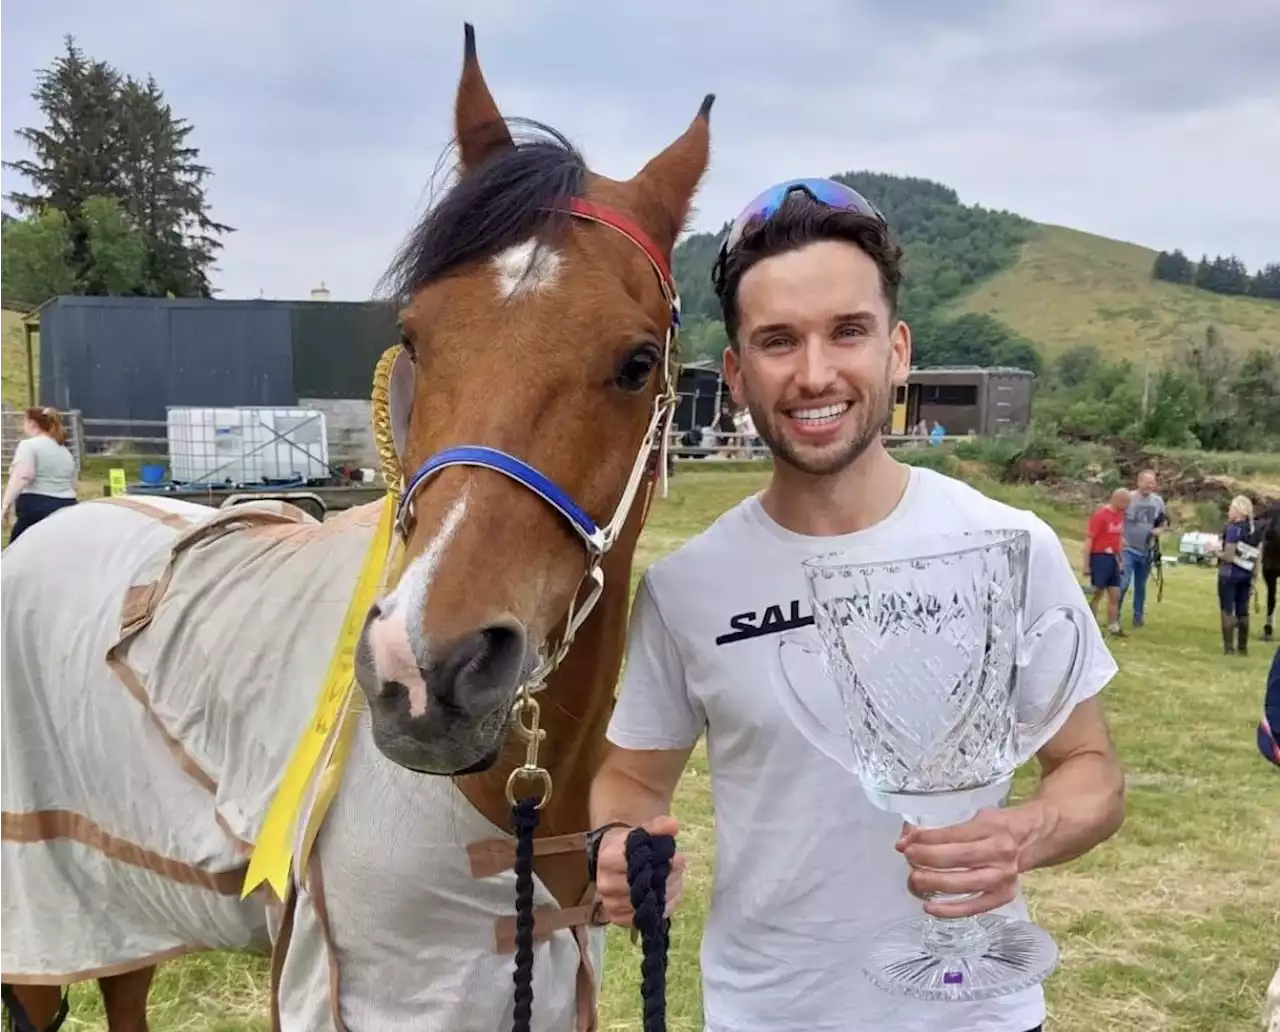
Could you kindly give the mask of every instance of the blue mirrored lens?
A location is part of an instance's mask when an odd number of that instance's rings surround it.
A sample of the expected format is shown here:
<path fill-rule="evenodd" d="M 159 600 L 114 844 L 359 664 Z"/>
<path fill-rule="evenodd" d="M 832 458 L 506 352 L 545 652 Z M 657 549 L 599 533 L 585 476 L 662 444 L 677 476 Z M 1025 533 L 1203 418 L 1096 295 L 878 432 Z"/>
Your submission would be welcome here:
<path fill-rule="evenodd" d="M 833 180 L 821 178 L 805 178 L 785 181 L 770 187 L 751 201 L 734 221 L 724 245 L 725 250 L 733 248 L 738 242 L 748 224 L 756 220 L 769 218 L 778 210 L 791 192 L 798 189 L 806 193 L 817 202 L 831 207 L 850 210 L 881 219 L 882 215 L 874 206 L 855 190 Z"/>

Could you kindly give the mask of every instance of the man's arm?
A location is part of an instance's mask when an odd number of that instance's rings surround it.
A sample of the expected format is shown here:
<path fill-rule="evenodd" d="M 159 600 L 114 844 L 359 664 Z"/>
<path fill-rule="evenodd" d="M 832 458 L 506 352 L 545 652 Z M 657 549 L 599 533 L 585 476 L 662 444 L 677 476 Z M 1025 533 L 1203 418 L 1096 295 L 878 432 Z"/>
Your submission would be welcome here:
<path fill-rule="evenodd" d="M 615 924 L 630 925 L 634 916 L 628 887 L 625 841 L 630 828 L 642 827 L 652 835 L 677 835 L 679 825 L 670 814 L 672 797 L 689 757 L 706 723 L 705 713 L 688 691 L 681 654 L 659 608 L 652 581 L 653 567 L 641 579 L 632 609 L 622 683 L 607 732 L 608 750 L 589 790 L 588 811 L 593 830 L 618 821 L 625 827 L 608 830 L 596 845 L 596 888 L 606 915 Z M 686 857 L 676 852 L 667 885 L 668 913 L 680 899 Z"/>
<path fill-rule="evenodd" d="M 639 826 L 652 819 L 669 814 L 673 795 L 693 748 L 665 750 L 637 750 L 621 748 L 610 743 L 603 763 L 591 785 L 589 800 L 589 813 L 592 828 L 619 820 L 631 826 Z"/>
<path fill-rule="evenodd" d="M 629 927 L 634 917 L 627 876 L 626 838 L 632 828 L 642 827 L 651 834 L 677 836 L 679 828 L 677 820 L 670 814 L 672 797 L 692 751 L 692 747 L 674 750 L 630 750 L 611 745 L 602 766 L 592 783 L 589 799 L 590 826 L 598 828 L 618 821 L 625 826 L 608 830 L 600 841 L 597 854 L 596 887 L 605 914 L 612 923 Z M 666 892 L 668 914 L 680 902 L 687 858 L 678 851 L 673 860 Z"/>
<path fill-rule="evenodd" d="M 1021 872 L 1054 865 L 1079 857 L 1114 834 L 1123 822 L 1125 811 L 1125 791 L 1124 776 L 1097 697 L 1081 701 L 1064 724 L 1036 755 L 1041 769 L 1041 783 L 1032 797 L 1017 808 L 1026 811 L 1034 830 L 1023 847 L 1020 868 Z"/>
<path fill-rule="evenodd" d="M 975 893 L 974 898 L 948 903 L 926 902 L 926 911 L 940 917 L 959 917 L 985 912 L 1010 902 L 1016 895 L 1018 874 L 1075 859 L 1116 833 L 1124 818 L 1124 778 L 1096 697 L 1081 701 L 1061 728 L 1037 754 L 1042 773 L 1040 784 L 1031 799 L 1012 807 L 984 810 L 964 825 L 925 830 L 913 828 L 906 830 L 897 845 L 913 867 L 908 883 L 914 894 L 926 899 L 931 893 Z"/>

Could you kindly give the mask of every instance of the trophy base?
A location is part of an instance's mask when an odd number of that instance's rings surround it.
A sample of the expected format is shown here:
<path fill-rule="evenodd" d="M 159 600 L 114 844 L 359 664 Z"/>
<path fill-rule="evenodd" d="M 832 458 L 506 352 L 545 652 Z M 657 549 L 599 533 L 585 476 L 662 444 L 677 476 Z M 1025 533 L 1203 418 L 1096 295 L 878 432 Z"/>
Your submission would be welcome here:
<path fill-rule="evenodd" d="M 1025 990 L 1042 982 L 1056 967 L 1059 952 L 1051 936 L 1032 923 L 989 913 L 970 918 L 942 921 L 925 915 L 889 926 L 875 937 L 863 972 L 880 989 L 900 996 L 929 1001 L 964 1001 L 990 999 Z"/>

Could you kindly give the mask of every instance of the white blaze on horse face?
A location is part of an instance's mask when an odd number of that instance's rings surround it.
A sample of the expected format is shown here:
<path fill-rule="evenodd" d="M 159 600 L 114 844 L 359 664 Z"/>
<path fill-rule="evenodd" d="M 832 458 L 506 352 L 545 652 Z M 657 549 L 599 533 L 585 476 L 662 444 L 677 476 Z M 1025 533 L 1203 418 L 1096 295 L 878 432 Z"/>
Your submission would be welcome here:
<path fill-rule="evenodd" d="M 384 683 L 393 681 L 404 685 L 408 693 L 409 714 L 420 718 L 427 710 L 427 689 L 420 670 L 431 661 L 423 634 L 425 606 L 431 580 L 466 511 L 469 484 L 464 487 L 447 512 L 439 529 L 424 552 L 415 559 L 403 573 L 395 589 L 381 604 L 382 615 L 370 625 L 369 641 L 378 677 Z"/>
<path fill-rule="evenodd" d="M 504 300 L 516 297 L 531 295 L 551 288 L 557 282 L 564 257 L 552 248 L 541 244 L 535 239 L 530 239 L 514 246 L 495 256 L 492 261 L 497 274 L 499 295 Z"/>

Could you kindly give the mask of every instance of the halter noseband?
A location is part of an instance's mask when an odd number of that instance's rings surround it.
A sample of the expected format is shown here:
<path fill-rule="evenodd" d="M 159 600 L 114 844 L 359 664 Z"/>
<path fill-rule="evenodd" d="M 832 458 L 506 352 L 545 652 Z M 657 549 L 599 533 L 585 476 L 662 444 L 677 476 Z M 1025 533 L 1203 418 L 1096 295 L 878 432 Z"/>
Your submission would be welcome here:
<path fill-rule="evenodd" d="M 582 582 L 591 581 L 590 592 L 581 606 L 576 605 L 582 586 L 581 581 L 571 602 L 564 633 L 557 648 L 547 656 L 522 687 L 524 693 L 536 691 L 565 656 L 576 633 L 600 597 L 604 584 L 602 560 L 625 526 L 657 437 L 659 449 L 659 472 L 665 494 L 666 481 L 666 453 L 670 424 L 678 401 L 672 366 L 674 345 L 680 323 L 678 291 L 665 257 L 644 231 L 620 211 L 576 197 L 563 209 L 573 216 L 604 225 L 628 238 L 642 250 L 658 277 L 661 288 L 671 312 L 664 344 L 661 377 L 649 422 L 622 495 L 609 522 L 602 527 L 557 484 L 521 458 L 501 450 L 477 445 L 464 445 L 447 448 L 429 457 L 405 484 L 396 518 L 396 531 L 406 541 L 412 525 L 414 498 L 434 474 L 453 466 L 473 466 L 501 473 L 539 496 L 567 521 L 586 547 L 588 563 Z"/>

